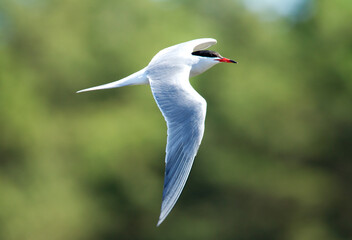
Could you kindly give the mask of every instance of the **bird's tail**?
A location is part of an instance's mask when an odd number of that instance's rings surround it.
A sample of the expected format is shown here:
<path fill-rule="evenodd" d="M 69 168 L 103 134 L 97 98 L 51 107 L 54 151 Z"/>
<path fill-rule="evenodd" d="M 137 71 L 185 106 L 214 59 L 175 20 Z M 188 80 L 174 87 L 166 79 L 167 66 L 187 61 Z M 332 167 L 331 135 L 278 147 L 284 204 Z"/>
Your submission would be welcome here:
<path fill-rule="evenodd" d="M 138 85 L 149 84 L 148 78 L 147 77 L 145 73 L 145 68 L 129 76 L 117 81 L 101 85 L 85 89 L 77 91 L 77 93 L 85 92 L 90 91 L 98 90 L 115 88 L 120 87 L 131 85 Z"/>

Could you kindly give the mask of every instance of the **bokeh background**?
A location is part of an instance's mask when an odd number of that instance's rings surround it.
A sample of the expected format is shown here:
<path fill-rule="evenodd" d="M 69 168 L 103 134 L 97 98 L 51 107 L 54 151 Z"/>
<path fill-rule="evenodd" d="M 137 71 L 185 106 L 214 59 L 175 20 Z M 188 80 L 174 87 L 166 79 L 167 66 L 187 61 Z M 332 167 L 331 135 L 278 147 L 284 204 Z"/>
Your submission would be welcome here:
<path fill-rule="evenodd" d="M 0 0 L 0 240 L 84 240 L 149 239 L 325 240 L 352 240 L 352 29 L 352 2 L 348 0 L 285 1 L 233 0 L 33 0 Z M 166 126 L 147 85 L 80 94 L 74 94 L 77 90 L 120 79 L 144 67 L 160 49 L 199 37 L 213 37 L 219 41 L 212 49 L 225 56 L 240 61 L 238 65 L 221 64 L 192 80 L 192 84 L 208 103 L 205 135 L 186 187 L 171 214 L 159 228 L 155 226 L 159 215 L 163 182 Z"/>

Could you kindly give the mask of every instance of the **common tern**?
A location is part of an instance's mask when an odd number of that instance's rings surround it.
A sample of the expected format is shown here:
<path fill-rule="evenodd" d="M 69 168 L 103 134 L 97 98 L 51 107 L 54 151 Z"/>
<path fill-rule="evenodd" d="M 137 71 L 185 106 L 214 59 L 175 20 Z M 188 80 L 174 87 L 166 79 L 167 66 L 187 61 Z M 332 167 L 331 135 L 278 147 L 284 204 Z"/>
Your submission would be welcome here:
<path fill-rule="evenodd" d="M 200 74 L 217 64 L 222 62 L 229 63 L 237 63 L 236 61 L 223 57 L 216 51 L 204 50 L 217 43 L 216 39 L 208 38 L 201 38 L 182 43 L 163 49 L 154 56 L 148 66 L 137 72 L 120 80 L 106 84 L 81 90 L 76 93 L 89 91 L 116 88 L 131 85 L 139 85 L 146 84 L 150 85 L 153 96 L 159 108 L 167 123 L 167 139 L 165 163 L 165 176 L 160 216 L 157 225 L 158 226 L 163 222 L 174 206 L 178 199 L 184 187 L 203 136 L 206 111 L 206 102 L 204 98 L 196 92 L 189 82 L 189 78 Z"/>

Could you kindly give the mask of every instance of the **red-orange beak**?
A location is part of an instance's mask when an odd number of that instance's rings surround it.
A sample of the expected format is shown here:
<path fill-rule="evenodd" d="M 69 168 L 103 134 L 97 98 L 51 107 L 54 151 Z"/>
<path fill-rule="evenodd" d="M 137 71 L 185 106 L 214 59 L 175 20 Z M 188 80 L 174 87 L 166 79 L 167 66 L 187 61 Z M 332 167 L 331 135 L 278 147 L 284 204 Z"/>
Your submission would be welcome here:
<path fill-rule="evenodd" d="M 233 60 L 226 58 L 218 58 L 220 59 L 215 59 L 220 62 L 232 63 L 236 63 L 237 65 L 237 62 Z"/>

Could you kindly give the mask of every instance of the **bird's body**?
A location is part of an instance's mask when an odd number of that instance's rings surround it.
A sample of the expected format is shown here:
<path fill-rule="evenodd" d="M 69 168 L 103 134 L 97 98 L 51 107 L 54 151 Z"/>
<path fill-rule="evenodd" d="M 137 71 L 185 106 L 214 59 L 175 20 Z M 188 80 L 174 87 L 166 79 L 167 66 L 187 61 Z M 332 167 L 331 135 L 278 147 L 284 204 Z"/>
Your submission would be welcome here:
<path fill-rule="evenodd" d="M 106 84 L 78 91 L 79 92 L 113 88 L 131 85 L 148 84 L 150 85 L 154 98 L 167 123 L 167 140 L 165 164 L 165 176 L 162 205 L 158 225 L 163 221 L 172 209 L 181 193 L 189 174 L 204 133 L 204 124 L 206 112 L 206 101 L 194 90 L 189 81 L 189 77 L 198 75 L 220 62 L 236 62 L 230 59 L 224 58 L 219 54 L 213 51 L 203 50 L 217 43 L 215 39 L 207 38 L 203 38 L 190 41 L 172 46 L 162 50 L 155 55 L 147 67 L 121 80 Z"/>

